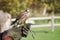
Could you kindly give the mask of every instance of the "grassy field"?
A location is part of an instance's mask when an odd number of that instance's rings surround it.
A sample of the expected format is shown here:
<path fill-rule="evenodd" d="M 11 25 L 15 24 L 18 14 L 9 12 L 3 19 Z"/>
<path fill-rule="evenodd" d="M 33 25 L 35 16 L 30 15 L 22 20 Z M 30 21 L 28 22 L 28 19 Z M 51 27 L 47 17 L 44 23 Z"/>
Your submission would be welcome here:
<path fill-rule="evenodd" d="M 33 39 L 30 33 L 30 31 L 27 38 L 22 38 L 22 40 L 60 40 L 60 27 L 55 27 L 55 31 L 53 32 L 51 32 L 51 27 L 38 27 L 40 28 L 36 27 L 38 28 L 31 28 L 32 32 L 33 31 L 35 39 Z M 35 23 L 38 24 L 48 24 L 48 21 L 46 20 L 39 20 L 41 21 L 35 20 Z M 55 18 L 54 23 L 60 23 L 60 19 L 56 19 Z M 50 22 L 51 22 L 51 21 L 50 20 Z"/>
<path fill-rule="evenodd" d="M 35 39 L 33 39 L 30 33 L 30 31 L 28 37 L 26 38 L 22 38 L 22 40 L 60 40 L 60 27 L 55 27 L 55 31 L 53 32 L 51 32 L 51 27 L 42 27 L 38 28 L 31 28 L 32 32 L 33 31 Z"/>

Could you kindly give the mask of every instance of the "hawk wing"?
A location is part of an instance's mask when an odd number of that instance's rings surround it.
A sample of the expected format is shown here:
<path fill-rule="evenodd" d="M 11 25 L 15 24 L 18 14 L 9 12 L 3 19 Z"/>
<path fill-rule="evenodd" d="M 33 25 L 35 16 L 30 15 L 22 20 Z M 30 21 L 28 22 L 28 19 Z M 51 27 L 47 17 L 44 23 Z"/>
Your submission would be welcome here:
<path fill-rule="evenodd" d="M 16 23 L 16 22 L 20 20 L 21 22 L 23 18 L 24 19 L 26 16 L 27 15 L 23 12 L 24 13 L 19 14 L 14 22 L 12 22 L 12 25 Z"/>
<path fill-rule="evenodd" d="M 19 21 L 21 23 L 23 23 L 28 19 L 29 15 L 28 17 L 26 13 L 25 15 L 20 18 Z"/>

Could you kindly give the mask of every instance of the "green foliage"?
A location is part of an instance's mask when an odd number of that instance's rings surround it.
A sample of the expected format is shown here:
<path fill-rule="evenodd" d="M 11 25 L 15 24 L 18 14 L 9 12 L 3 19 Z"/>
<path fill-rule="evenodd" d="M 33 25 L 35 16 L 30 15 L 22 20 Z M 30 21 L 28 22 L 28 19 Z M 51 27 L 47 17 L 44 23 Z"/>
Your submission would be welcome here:
<path fill-rule="evenodd" d="M 57 1 L 57 0 L 54 1 L 55 5 L 55 12 L 59 12 L 60 14 L 60 0 Z"/>
<path fill-rule="evenodd" d="M 52 10 L 54 7 L 56 11 L 57 10 L 60 10 L 60 5 L 59 7 L 60 3 L 60 0 L 0 0 L 0 9 L 1 9 L 10 13 L 13 15 L 13 14 L 16 15 L 17 13 L 17 15 L 24 10 L 28 8 L 29 9 L 30 9 L 33 14 L 38 13 L 40 13 L 40 10 L 45 7 L 51 7 L 51 3 L 53 6 Z"/>

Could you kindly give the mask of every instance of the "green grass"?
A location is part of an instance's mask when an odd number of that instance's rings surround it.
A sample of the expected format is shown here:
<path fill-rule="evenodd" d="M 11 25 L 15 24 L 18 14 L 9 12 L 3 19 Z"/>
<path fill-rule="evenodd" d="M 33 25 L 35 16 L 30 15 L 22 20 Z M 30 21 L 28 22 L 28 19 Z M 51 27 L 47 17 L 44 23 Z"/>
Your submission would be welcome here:
<path fill-rule="evenodd" d="M 31 29 L 33 32 L 36 40 L 60 40 L 60 27 L 55 27 L 55 31 L 53 32 L 51 32 L 51 27 L 42 27 L 38 28 L 31 28 Z M 30 32 L 29 33 L 28 37 L 24 38 L 21 39 L 23 40 L 34 40 L 31 35 Z"/>
<path fill-rule="evenodd" d="M 31 30 L 32 30 L 34 34 L 35 40 L 60 40 L 60 27 L 55 27 L 55 31 L 53 32 L 51 32 L 51 27 L 41 27 L 39 28 L 31 28 Z M 35 23 L 38 24 L 48 24 L 48 21 L 46 20 L 38 20 L 40 21 L 36 20 L 35 19 Z M 31 35 L 29 31 L 29 34 L 27 38 L 24 38 L 23 36 L 22 40 L 34 40 Z M 54 22 L 56 23 L 60 23 L 60 19 L 55 19 Z M 50 22 L 51 22 L 51 21 L 50 20 Z"/>
<path fill-rule="evenodd" d="M 55 19 L 54 23 L 55 22 L 56 23 L 60 23 L 60 19 Z"/>
<path fill-rule="evenodd" d="M 35 20 L 35 23 L 38 24 L 47 24 L 49 22 L 46 20 Z"/>

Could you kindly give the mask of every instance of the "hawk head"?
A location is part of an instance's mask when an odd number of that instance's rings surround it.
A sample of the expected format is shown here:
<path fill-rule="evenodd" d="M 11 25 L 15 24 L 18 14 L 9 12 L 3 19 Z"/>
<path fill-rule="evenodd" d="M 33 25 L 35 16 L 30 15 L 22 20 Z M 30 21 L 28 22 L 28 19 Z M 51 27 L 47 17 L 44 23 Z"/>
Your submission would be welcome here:
<path fill-rule="evenodd" d="M 25 11 L 25 12 L 29 13 L 30 12 L 27 8 Z"/>

